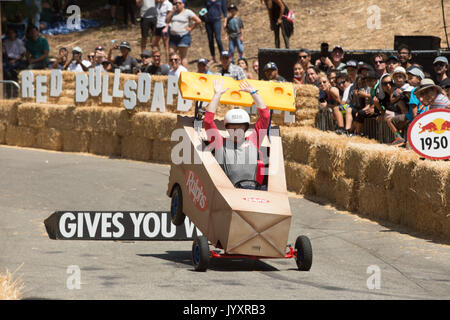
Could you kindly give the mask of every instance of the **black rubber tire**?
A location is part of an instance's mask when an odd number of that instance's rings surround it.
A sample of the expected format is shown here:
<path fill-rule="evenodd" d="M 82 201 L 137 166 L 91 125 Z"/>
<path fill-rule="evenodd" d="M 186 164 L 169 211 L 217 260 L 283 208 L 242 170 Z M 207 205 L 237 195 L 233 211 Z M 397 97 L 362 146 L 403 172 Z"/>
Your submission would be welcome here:
<path fill-rule="evenodd" d="M 176 226 L 178 226 L 183 224 L 185 219 L 185 215 L 183 212 L 183 198 L 181 189 L 179 185 L 176 185 L 172 193 L 171 204 L 171 219 L 172 223 Z"/>
<path fill-rule="evenodd" d="M 203 272 L 206 271 L 209 265 L 210 259 L 210 253 L 208 241 L 206 237 L 204 236 L 199 236 L 194 239 L 194 241 L 192 247 L 192 260 L 194 267 L 195 271 L 199 271 Z"/>
<path fill-rule="evenodd" d="M 297 266 L 300 271 L 309 271 L 312 265 L 313 257 L 313 255 L 311 243 L 308 237 L 303 235 L 296 238 L 295 248 L 297 251 L 297 256 L 296 260 Z"/>

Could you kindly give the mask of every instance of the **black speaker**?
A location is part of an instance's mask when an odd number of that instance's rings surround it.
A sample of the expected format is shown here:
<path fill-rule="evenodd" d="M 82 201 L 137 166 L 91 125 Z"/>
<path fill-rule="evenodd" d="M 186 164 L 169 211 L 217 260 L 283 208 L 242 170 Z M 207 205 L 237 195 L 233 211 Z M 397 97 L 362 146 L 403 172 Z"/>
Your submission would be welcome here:
<path fill-rule="evenodd" d="M 439 37 L 431 36 L 400 36 L 396 35 L 394 39 L 394 50 L 398 50 L 398 47 L 402 44 L 406 45 L 412 50 L 440 50 L 440 44 L 441 40 Z"/>

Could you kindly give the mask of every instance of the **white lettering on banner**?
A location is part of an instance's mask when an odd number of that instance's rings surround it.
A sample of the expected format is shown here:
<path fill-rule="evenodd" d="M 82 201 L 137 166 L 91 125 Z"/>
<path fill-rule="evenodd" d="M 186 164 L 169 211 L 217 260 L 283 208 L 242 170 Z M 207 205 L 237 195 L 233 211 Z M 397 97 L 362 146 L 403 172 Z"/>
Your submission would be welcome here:
<path fill-rule="evenodd" d="M 127 80 L 124 86 L 124 97 L 125 95 L 124 103 L 124 107 L 129 110 L 133 109 L 136 105 L 136 93 L 133 91 L 136 90 L 137 86 L 136 82 L 133 80 Z"/>
<path fill-rule="evenodd" d="M 186 236 L 189 238 L 190 238 L 193 236 L 194 226 L 195 228 L 198 236 L 202 235 L 201 231 L 197 228 L 195 226 L 189 219 L 185 219 L 184 223 L 185 225 Z"/>
<path fill-rule="evenodd" d="M 77 224 L 78 222 L 77 229 L 77 236 L 79 237 L 83 237 L 83 232 L 84 220 L 83 218 L 84 214 L 83 212 L 79 212 L 77 215 Z"/>
<path fill-rule="evenodd" d="M 34 97 L 34 75 L 32 71 L 28 70 L 21 72 L 22 94 L 22 98 L 30 98 Z"/>
<path fill-rule="evenodd" d="M 102 102 L 105 103 L 112 103 L 112 97 L 109 93 L 108 91 L 109 83 L 109 77 L 107 73 L 103 73 L 102 88 Z"/>
<path fill-rule="evenodd" d="M 119 218 L 122 219 L 123 219 L 123 213 L 119 212 L 113 215 L 112 221 L 113 225 L 119 230 L 117 232 L 113 232 L 113 236 L 114 238 L 118 238 L 122 237 L 125 231 L 124 227 L 120 221 L 119 222 Z"/>
<path fill-rule="evenodd" d="M 183 99 L 180 92 L 179 91 L 178 96 L 177 111 L 186 112 L 190 110 L 192 106 L 193 101 L 191 100 L 187 100 Z"/>
<path fill-rule="evenodd" d="M 158 108 L 161 112 L 165 112 L 165 107 L 164 90 L 163 83 L 161 82 L 156 82 L 154 88 L 153 97 L 151 105 L 151 112 L 155 112 Z"/>
<path fill-rule="evenodd" d="M 140 224 L 141 224 L 145 214 L 143 213 L 139 213 L 137 217 L 135 213 L 131 213 L 130 216 L 133 222 L 134 226 L 134 237 L 138 238 L 140 235 Z"/>
<path fill-rule="evenodd" d="M 45 94 L 47 91 L 47 86 L 45 85 L 47 81 L 47 76 L 43 75 L 40 75 L 36 76 L 36 102 L 39 103 L 45 103 L 47 102 L 47 98 Z"/>
<path fill-rule="evenodd" d="M 171 238 L 175 236 L 176 232 L 176 226 L 171 223 L 171 220 L 168 224 L 167 214 L 166 213 L 162 213 L 161 216 L 162 221 L 161 224 L 161 232 L 163 237 L 167 238 Z M 170 225 L 170 230 L 171 231 L 167 232 L 168 226 L 169 223 Z"/>
<path fill-rule="evenodd" d="M 150 238 L 156 237 L 159 234 L 161 226 L 159 218 L 156 214 L 152 212 L 145 215 L 143 223 L 143 230 L 145 235 Z M 150 219 L 153 219 L 154 223 L 154 228 L 151 232 L 149 227 Z"/>
<path fill-rule="evenodd" d="M 102 213 L 101 216 L 101 222 L 102 220 L 101 227 L 101 237 L 102 237 L 106 238 L 111 237 L 111 232 L 107 230 L 110 228 L 111 228 L 111 224 L 110 220 L 112 215 L 112 213 Z"/>
<path fill-rule="evenodd" d="M 205 210 L 207 206 L 207 201 L 206 192 L 204 189 L 203 185 L 200 180 L 196 173 L 189 169 L 186 173 L 186 186 L 188 190 L 188 193 L 195 206 L 201 210 Z"/>
<path fill-rule="evenodd" d="M 101 73 L 101 69 L 97 67 L 89 69 L 89 94 L 94 97 L 99 96 L 102 90 L 101 83 L 102 78 Z"/>
<path fill-rule="evenodd" d="M 150 98 L 151 94 L 151 76 L 147 73 L 141 73 L 138 78 L 137 95 L 139 102 L 144 103 L 148 102 Z"/>
<path fill-rule="evenodd" d="M 53 97 L 59 97 L 62 91 L 62 71 L 57 69 L 52 69 L 51 73 L 50 90 L 50 96 Z"/>
<path fill-rule="evenodd" d="M 173 95 L 178 94 L 178 77 L 174 75 L 170 75 L 169 77 L 168 75 L 167 88 L 167 94 L 166 101 L 167 99 L 167 104 L 172 105 L 173 105 Z"/>
<path fill-rule="evenodd" d="M 62 236 L 66 238 L 69 238 L 75 235 L 76 229 L 76 224 L 74 223 L 67 223 L 67 227 L 69 230 L 66 229 L 66 220 L 69 219 L 73 221 L 76 218 L 74 214 L 70 212 L 65 212 L 61 217 L 59 221 L 59 229 Z"/>
<path fill-rule="evenodd" d="M 88 99 L 89 95 L 88 86 L 89 83 L 87 75 L 83 73 L 76 73 L 76 77 L 75 100 L 77 102 L 84 102 Z"/>
<path fill-rule="evenodd" d="M 66 281 L 66 285 L 67 289 L 71 290 L 76 289 L 81 289 L 81 271 L 78 265 L 71 265 L 67 267 L 66 273 L 70 275 L 67 279 Z"/>
<path fill-rule="evenodd" d="M 95 220 L 91 221 L 91 216 L 89 213 L 85 213 L 85 219 L 88 232 L 90 237 L 95 237 L 96 231 L 101 217 L 101 213 L 98 213 L 94 214 L 94 219 Z"/>
<path fill-rule="evenodd" d="M 120 81 L 120 69 L 116 68 L 114 72 L 113 85 L 113 92 L 112 96 L 114 97 L 121 98 L 123 97 L 123 91 L 119 89 Z"/>
<path fill-rule="evenodd" d="M 66 25 L 69 30 L 74 29 L 80 29 L 81 27 L 81 10 L 79 6 L 75 5 L 71 5 L 67 7 L 66 14 L 72 14 L 68 17 Z"/>

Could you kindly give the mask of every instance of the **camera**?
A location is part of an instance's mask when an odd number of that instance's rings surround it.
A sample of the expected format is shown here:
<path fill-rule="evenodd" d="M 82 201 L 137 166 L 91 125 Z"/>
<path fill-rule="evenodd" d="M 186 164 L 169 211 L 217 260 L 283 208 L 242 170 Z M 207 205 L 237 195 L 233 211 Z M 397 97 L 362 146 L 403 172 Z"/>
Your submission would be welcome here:
<path fill-rule="evenodd" d="M 329 44 L 327 43 L 321 43 L 321 49 L 320 51 L 321 57 L 328 57 L 329 53 Z"/>

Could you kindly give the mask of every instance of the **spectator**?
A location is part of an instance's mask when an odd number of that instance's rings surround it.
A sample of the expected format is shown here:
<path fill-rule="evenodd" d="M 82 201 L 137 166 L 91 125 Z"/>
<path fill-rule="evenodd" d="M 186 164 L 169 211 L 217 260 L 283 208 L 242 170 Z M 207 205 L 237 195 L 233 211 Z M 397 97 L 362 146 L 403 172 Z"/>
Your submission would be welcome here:
<path fill-rule="evenodd" d="M 141 40 L 141 53 L 146 49 L 147 41 L 148 37 L 150 36 L 152 47 L 153 45 L 153 41 L 152 37 L 155 30 L 157 26 L 157 9 L 155 4 L 155 0 L 136 0 L 136 4 L 140 7 L 140 18 Z"/>
<path fill-rule="evenodd" d="M 264 66 L 263 70 L 265 78 L 265 80 L 271 81 L 282 82 L 286 82 L 286 81 L 283 77 L 278 74 L 278 69 L 277 65 L 273 62 L 269 62 Z"/>
<path fill-rule="evenodd" d="M 300 62 L 298 62 L 294 64 L 293 71 L 294 76 L 293 77 L 293 82 L 296 84 L 304 84 L 304 82 L 305 72 Z"/>
<path fill-rule="evenodd" d="M 255 60 L 252 65 L 253 70 L 255 73 L 258 79 L 259 77 L 259 64 L 258 60 Z"/>
<path fill-rule="evenodd" d="M 252 74 L 248 69 L 248 63 L 246 59 L 244 58 L 240 58 L 238 61 L 238 66 L 240 66 L 244 71 L 247 77 L 247 79 L 252 79 L 254 78 Z"/>
<path fill-rule="evenodd" d="M 94 63 L 91 64 L 90 68 L 99 68 L 102 72 L 106 72 L 109 70 L 106 70 L 105 62 L 108 62 L 105 55 L 104 51 L 99 50 L 95 52 L 94 59 Z"/>
<path fill-rule="evenodd" d="M 222 14 L 225 19 L 224 29 L 227 21 L 227 13 L 226 0 L 204 0 L 204 7 L 208 10 L 204 18 L 205 25 L 211 57 L 211 61 L 216 64 L 215 53 L 215 47 L 214 40 L 216 40 L 217 46 L 220 53 L 224 50 L 223 45 L 221 39 L 221 32 L 222 26 L 221 17 Z"/>
<path fill-rule="evenodd" d="M 370 111 L 368 106 L 370 102 L 370 87 L 368 87 L 366 80 L 370 73 L 373 75 L 375 71 L 371 70 L 366 73 L 357 75 L 354 82 L 347 88 L 348 92 L 344 92 L 344 96 L 346 96 L 346 100 L 343 100 L 343 103 L 347 103 L 349 107 L 345 110 L 346 122 L 346 129 L 348 134 L 351 131 L 357 134 L 362 134 L 362 126 L 365 118 L 371 116 L 372 113 L 370 112 L 366 115 L 366 110 Z"/>
<path fill-rule="evenodd" d="M 416 116 L 422 112 L 422 110 L 420 107 L 421 104 L 415 94 L 415 89 L 419 86 L 421 81 L 425 78 L 423 72 L 418 68 L 410 68 L 407 72 L 408 78 L 408 82 L 413 88 L 410 93 L 410 99 L 408 104 L 409 106 L 409 110 L 405 117 L 410 123 Z"/>
<path fill-rule="evenodd" d="M 306 69 L 306 79 L 305 83 L 314 85 L 318 87 L 318 72 L 316 68 L 312 65 Z"/>
<path fill-rule="evenodd" d="M 165 60 L 168 64 L 169 58 L 169 35 L 167 31 L 164 32 L 166 25 L 166 19 L 168 14 L 173 8 L 172 3 L 168 0 L 156 0 L 157 19 L 156 28 L 153 34 L 152 41 L 152 47 L 159 47 L 159 43 L 161 39 L 164 45 Z"/>
<path fill-rule="evenodd" d="M 357 75 L 361 75 L 362 77 L 366 77 L 369 73 L 370 71 L 374 71 L 374 69 L 371 65 L 364 63 L 359 63 L 358 66 Z"/>
<path fill-rule="evenodd" d="M 299 57 L 299 60 L 298 60 L 301 64 L 304 70 L 307 70 L 308 67 L 313 66 L 311 62 L 311 54 L 309 50 L 305 49 L 300 49 L 298 57 Z"/>
<path fill-rule="evenodd" d="M 342 61 L 344 57 L 344 51 L 342 47 L 340 46 L 335 46 L 332 51 L 330 55 L 331 59 L 332 66 L 330 65 L 329 67 L 331 68 L 339 71 L 345 69 L 346 65 L 346 64 L 342 62 Z"/>
<path fill-rule="evenodd" d="M 412 56 L 411 49 L 406 45 L 403 44 L 398 47 L 398 57 L 402 67 L 406 70 L 411 67 L 411 62 Z"/>
<path fill-rule="evenodd" d="M 236 80 L 239 80 L 246 79 L 246 74 L 242 68 L 232 63 L 232 58 L 231 54 L 227 51 L 223 51 L 221 54 L 220 60 L 221 64 L 221 68 L 219 74 L 223 76 L 227 76 L 231 77 Z"/>
<path fill-rule="evenodd" d="M 442 92 L 441 87 L 437 86 L 432 79 L 423 79 L 420 84 L 420 86 L 416 89 L 415 94 L 424 107 L 428 109 L 450 109 L 450 101 Z"/>
<path fill-rule="evenodd" d="M 139 72 L 150 73 L 147 69 L 148 68 L 152 66 L 152 53 L 147 50 L 143 50 L 141 54 L 141 59 L 142 64 L 139 67 Z"/>
<path fill-rule="evenodd" d="M 168 75 L 176 75 L 178 79 L 179 77 L 181 72 L 189 71 L 185 68 L 185 67 L 181 65 L 181 60 L 180 56 L 176 53 L 172 53 L 169 58 L 169 63 L 171 68 Z"/>
<path fill-rule="evenodd" d="M 29 27 L 27 30 L 27 39 L 25 44 L 26 50 L 26 57 L 29 65 L 28 66 L 29 69 L 44 69 L 48 67 L 48 63 L 49 45 L 46 39 L 40 36 L 37 27 L 34 25 L 29 25 Z"/>
<path fill-rule="evenodd" d="M 91 64 L 92 65 L 94 63 L 95 59 L 95 52 L 90 52 L 88 55 L 88 60 Z"/>
<path fill-rule="evenodd" d="M 349 77 L 349 80 L 352 84 L 355 80 L 358 72 L 358 65 L 356 61 L 354 60 L 350 60 L 346 63 L 346 67 L 345 68 Z"/>
<path fill-rule="evenodd" d="M 83 60 L 82 57 L 82 50 L 81 48 L 77 46 L 72 49 L 72 58 L 65 63 L 64 69 L 67 70 L 75 72 L 84 72 L 88 71 L 88 70 L 91 65 L 91 63 L 87 60 Z"/>
<path fill-rule="evenodd" d="M 203 58 L 202 58 L 197 61 L 197 73 L 212 74 L 212 73 L 209 69 L 208 60 Z"/>
<path fill-rule="evenodd" d="M 3 71 L 7 79 L 11 79 L 15 80 L 17 76 L 17 71 L 25 68 L 26 64 L 24 60 L 26 50 L 22 40 L 17 38 L 17 31 L 14 29 L 8 29 L 7 33 L 7 37 L 3 43 L 4 56 Z"/>
<path fill-rule="evenodd" d="M 182 66 L 187 67 L 187 55 L 188 49 L 191 43 L 191 33 L 201 22 L 200 18 L 193 12 L 189 9 L 185 9 L 183 0 L 175 0 L 173 9 L 167 14 L 166 23 L 170 25 L 170 36 L 169 40 L 171 51 L 178 53 L 181 58 Z M 167 24 L 163 32 L 167 32 L 169 30 L 169 26 Z M 192 28 L 190 25 L 190 21 L 194 21 Z"/>
<path fill-rule="evenodd" d="M 375 53 L 372 59 L 374 68 L 378 76 L 379 77 L 380 77 L 387 72 L 386 68 L 386 64 L 387 58 L 386 54 L 382 53 Z"/>
<path fill-rule="evenodd" d="M 337 123 L 337 129 L 335 132 L 338 134 L 344 134 L 344 122 L 342 114 L 340 111 L 340 107 L 342 103 L 340 99 L 339 90 L 331 85 L 326 74 L 322 72 L 318 76 L 318 82 L 320 93 L 319 104 L 319 108 L 323 110 L 324 109 L 328 108 L 333 111 L 333 116 Z"/>
<path fill-rule="evenodd" d="M 336 77 L 336 85 L 339 90 L 341 100 L 344 104 L 348 104 L 348 98 L 350 89 L 352 85 L 352 83 L 350 80 L 349 76 L 343 73 L 338 73 Z"/>
<path fill-rule="evenodd" d="M 287 49 L 289 48 L 289 39 L 293 32 L 293 24 L 289 20 L 285 18 L 283 20 L 283 16 L 288 16 L 289 10 L 285 4 L 282 0 L 264 0 L 264 2 L 268 11 L 271 29 L 274 33 L 275 41 L 275 47 L 280 49 L 280 27 L 284 42 Z"/>
<path fill-rule="evenodd" d="M 397 67 L 392 74 L 393 83 L 394 83 L 393 91 L 390 98 L 393 105 L 397 104 L 398 108 L 401 113 L 407 113 L 407 106 L 408 100 L 405 101 L 405 97 L 403 91 L 407 90 L 411 86 L 407 82 L 407 75 L 405 69 L 402 67 Z M 411 90 L 407 91 L 410 92 Z"/>
<path fill-rule="evenodd" d="M 114 69 L 118 68 L 124 73 L 137 73 L 138 63 L 136 59 L 130 55 L 131 48 L 129 43 L 127 41 L 123 41 L 118 45 L 114 45 L 109 51 L 108 55 L 108 59 L 113 65 Z M 112 58 L 112 51 L 119 49 L 121 54 Z"/>
<path fill-rule="evenodd" d="M 433 63 L 433 67 L 434 69 L 436 82 L 440 84 L 443 81 L 448 78 L 447 74 L 448 70 L 448 60 L 445 56 L 440 56 L 435 59 Z"/>
<path fill-rule="evenodd" d="M 386 73 L 387 73 L 391 74 L 394 71 L 396 67 L 401 66 L 400 62 L 397 56 L 393 55 L 386 60 Z"/>
<path fill-rule="evenodd" d="M 152 60 L 153 58 L 153 63 L 148 67 L 147 68 L 145 72 L 147 72 L 153 75 L 168 75 L 170 70 L 170 67 L 166 64 L 162 64 L 161 59 L 161 52 L 158 50 L 154 50 L 151 54 Z"/>
<path fill-rule="evenodd" d="M 450 100 L 450 78 L 447 78 L 440 83 L 440 87 L 444 90 L 443 93 L 446 94 L 447 98 L 449 98 Z"/>
<path fill-rule="evenodd" d="M 336 87 L 336 81 L 337 71 L 333 69 L 331 69 L 327 72 L 327 76 L 329 80 L 331 85 L 334 87 Z"/>
<path fill-rule="evenodd" d="M 234 55 L 235 48 L 237 48 L 241 59 L 244 58 L 244 47 L 243 43 L 244 39 L 244 25 L 240 17 L 237 15 L 238 11 L 237 7 L 233 3 L 228 9 L 231 15 L 227 17 L 225 27 L 227 32 L 227 36 L 229 40 L 229 50 L 233 57 Z M 234 62 L 234 56 L 232 60 Z"/>
<path fill-rule="evenodd" d="M 130 21 L 132 25 L 136 25 L 135 8 L 136 4 L 136 0 L 120 0 L 121 4 L 123 8 L 124 28 L 128 26 L 128 18 L 130 18 Z"/>
<path fill-rule="evenodd" d="M 51 67 L 53 69 L 65 70 L 64 69 L 68 59 L 68 52 L 67 48 L 63 47 L 59 49 L 57 58 L 53 63 Z"/>

